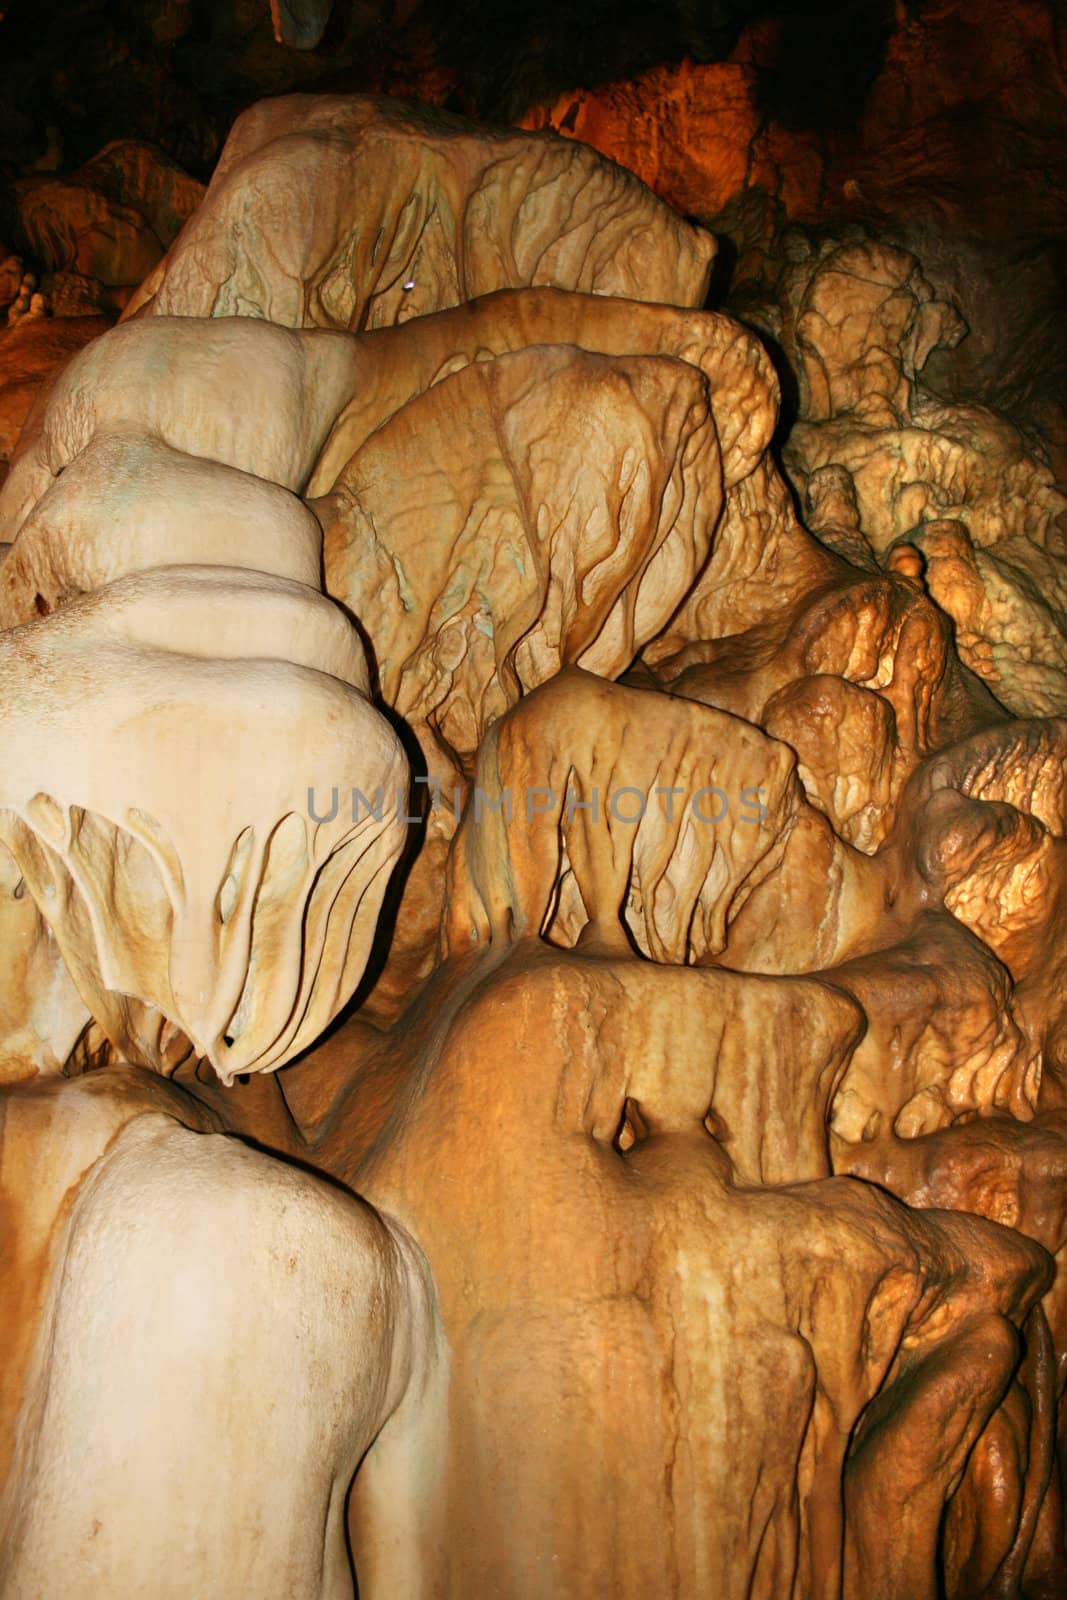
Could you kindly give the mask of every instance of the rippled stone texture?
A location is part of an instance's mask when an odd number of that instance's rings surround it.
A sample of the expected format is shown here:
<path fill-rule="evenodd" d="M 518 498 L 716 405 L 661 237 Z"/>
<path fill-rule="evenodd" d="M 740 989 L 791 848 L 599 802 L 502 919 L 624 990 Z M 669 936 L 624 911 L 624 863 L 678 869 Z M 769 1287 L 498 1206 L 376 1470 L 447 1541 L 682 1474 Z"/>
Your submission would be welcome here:
<path fill-rule="evenodd" d="M 74 359 L 30 417 L 0 496 L 0 952 L 0 1312 L 11 1353 L 0 1388 L 0 1584 L 8 1594 L 350 1595 L 346 1534 L 362 1596 L 881 1597 L 1056 1594 L 1066 1583 L 1059 1457 L 1067 1091 L 1067 749 L 1059 707 L 1058 492 L 1003 419 L 924 396 L 923 363 L 963 331 L 909 252 L 849 241 L 797 254 L 777 308 L 803 411 L 786 451 L 806 523 L 774 460 L 778 383 L 753 333 L 700 309 L 714 243 L 588 149 L 360 99 L 268 101 L 240 118 L 201 208 L 136 297 L 134 317 Z M 279 27 L 316 30 L 314 7 L 279 14 Z"/>

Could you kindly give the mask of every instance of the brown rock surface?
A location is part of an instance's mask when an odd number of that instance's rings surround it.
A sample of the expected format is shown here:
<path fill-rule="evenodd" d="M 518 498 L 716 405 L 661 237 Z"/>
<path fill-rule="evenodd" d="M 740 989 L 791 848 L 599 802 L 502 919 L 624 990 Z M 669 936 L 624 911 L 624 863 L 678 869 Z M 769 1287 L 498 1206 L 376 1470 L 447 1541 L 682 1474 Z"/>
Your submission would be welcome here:
<path fill-rule="evenodd" d="M 32 414 L 0 502 L 0 957 L 0 1268 L 10 1357 L 0 1383 L 0 1585 L 7 1594 L 346 1595 L 345 1520 L 360 1596 L 925 1600 L 1057 1594 L 1064 1587 L 1061 1415 L 1067 1320 L 1062 1275 L 1067 1095 L 1067 763 L 1059 705 L 1062 561 L 1059 493 L 1021 432 L 992 410 L 931 399 L 925 359 L 960 330 L 912 253 L 852 236 L 795 247 L 766 313 L 796 369 L 801 416 L 786 450 L 810 529 L 774 460 L 778 383 L 756 338 L 728 317 L 653 301 L 699 299 L 711 253 L 702 236 L 581 146 L 333 97 L 266 103 L 240 119 L 207 198 L 125 323 L 71 362 Z M 770 35 L 732 75 L 741 121 Z"/>
<path fill-rule="evenodd" d="M 336 1114 L 328 1158 L 418 1233 L 432 1265 L 452 1355 L 449 1440 L 441 1477 L 449 1592 L 565 1593 L 621 1592 L 776 1596 L 793 1576 L 803 1593 L 935 1594 L 933 1527 L 975 1437 L 981 1433 L 1016 1360 L 1009 1318 L 1021 1318 L 1048 1278 L 1037 1246 L 950 1213 L 909 1213 L 872 1188 L 831 1180 L 748 1189 L 711 1128 L 723 1123 L 740 1169 L 781 1184 L 791 1173 L 772 1156 L 764 1116 L 774 1102 L 769 1078 L 753 1120 L 715 1086 L 741 1083 L 753 1059 L 772 1062 L 792 980 L 753 991 L 759 980 L 561 954 L 526 942 L 472 973 L 438 973 L 439 991 L 397 1036 L 371 1051 L 352 1083 L 352 1115 Z M 389 1074 L 401 1113 L 359 1138 L 362 1075 Z M 895 1520 L 891 1553 L 880 1530 L 886 1499 L 905 1481 L 923 1495 Z M 566 1418 L 530 1451 L 515 1448 L 533 1418 Z M 502 1027 L 512 1041 L 507 1071 L 486 1076 Z M 389 1592 L 389 1552 L 375 1553 L 369 1576 Z M 368 1534 L 358 1486 L 352 1514 L 357 1551 Z M 828 1041 L 816 1025 L 804 1055 L 813 1070 Z M 454 1023 L 441 1008 L 448 991 L 464 995 Z M 738 1027 L 742 1013 L 767 1039 L 764 1047 Z M 650 1541 L 641 1520 L 653 1515 L 663 1536 Z M 485 1227 L 486 1215 L 510 1218 L 506 1232 Z M 725 1362 L 740 1345 L 747 1353 L 742 1369 Z M 842 1003 L 826 991 L 826 1021 Z M 490 1494 L 500 1516 L 483 1515 Z"/>
<path fill-rule="evenodd" d="M 791 212 L 805 213 L 818 200 L 826 159 L 816 140 L 765 127 L 756 93 L 756 76 L 750 64 L 735 62 L 697 64 L 656 67 L 631 82 L 565 93 L 550 107 L 532 107 L 523 122 L 527 127 L 553 130 L 589 144 L 637 173 L 657 193 L 684 214 L 714 215 L 744 188 L 758 186 L 787 198 Z"/>
<path fill-rule="evenodd" d="M 50 318 L 24 323 L 0 333 L 0 475 L 5 472 L 7 462 L 13 454 L 27 419 L 39 394 L 81 348 L 105 331 L 106 325 L 96 316 L 67 319 Z"/>
<path fill-rule="evenodd" d="M 956 624 L 961 657 L 987 683 L 1002 703 L 1017 714 L 1060 714 L 1067 705 L 1067 589 L 1061 552 L 1067 500 L 1055 485 L 1051 471 L 1027 451 L 1016 430 L 989 411 L 925 404 L 915 408 L 902 427 L 871 425 L 853 414 L 819 424 L 801 422 L 792 431 L 785 458 L 797 482 L 832 465 L 845 468 L 853 482 L 861 527 L 872 547 L 889 564 L 896 542 L 908 542 L 921 552 L 930 593 Z"/>
<path fill-rule="evenodd" d="M 134 287 L 150 272 L 200 203 L 204 187 L 151 146 L 135 141 L 118 141 L 107 146 L 93 159 L 68 177 L 40 176 L 20 180 L 15 187 L 20 223 L 30 253 L 49 271 L 76 272 L 109 287 Z"/>
<path fill-rule="evenodd" d="M 1064 133 L 1062 22 L 1055 7 L 1033 0 L 996 0 L 977 14 L 958 0 L 897 11 L 869 91 L 859 106 L 858 129 L 840 126 L 830 108 L 808 105 L 809 127 L 787 124 L 788 109 L 766 89 L 768 74 L 781 83 L 809 67 L 828 80 L 834 57 L 801 63 L 789 50 L 806 31 L 813 40 L 846 26 L 835 14 L 773 17 L 746 30 L 728 61 L 661 66 L 623 82 L 564 92 L 551 105 L 530 107 L 524 125 L 558 130 L 631 167 L 653 190 L 684 213 L 712 216 L 747 188 L 779 198 L 791 220 L 812 221 L 841 216 L 945 219 L 976 234 L 967 206 L 976 167 L 981 171 L 990 214 L 980 220 L 987 233 L 1030 236 L 1062 222 L 1067 191 L 1045 159 Z M 850 86 L 838 84 L 842 102 Z"/>
<path fill-rule="evenodd" d="M 704 300 L 715 246 L 710 234 L 683 222 L 631 176 L 584 146 L 473 127 L 443 113 L 360 97 L 294 96 L 261 103 L 239 118 L 221 155 L 206 201 L 175 248 L 130 303 L 126 313 L 205 316 L 254 315 L 293 327 L 375 328 L 433 312 L 496 289 L 541 284 L 699 306 Z M 281 213 L 288 221 L 279 234 L 273 220 Z"/>
<path fill-rule="evenodd" d="M 342 471 L 329 497 L 313 502 L 323 527 L 326 589 L 368 623 L 382 694 L 418 732 L 426 726 L 461 770 L 468 768 L 486 728 L 516 699 L 573 661 L 613 678 L 665 623 L 704 564 L 721 502 L 721 462 L 704 379 L 687 363 L 653 357 L 610 360 L 562 346 L 525 350 L 468 366 L 429 389 L 377 430 Z M 422 440 L 431 435 L 438 441 L 433 458 L 425 458 Z M 432 524 L 422 514 L 427 502 L 436 508 Z"/>

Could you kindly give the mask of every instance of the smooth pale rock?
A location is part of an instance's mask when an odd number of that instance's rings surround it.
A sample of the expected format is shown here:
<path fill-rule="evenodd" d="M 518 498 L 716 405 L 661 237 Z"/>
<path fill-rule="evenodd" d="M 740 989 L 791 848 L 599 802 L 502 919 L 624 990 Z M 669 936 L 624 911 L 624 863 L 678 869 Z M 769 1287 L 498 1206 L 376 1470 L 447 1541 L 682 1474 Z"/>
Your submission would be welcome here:
<path fill-rule="evenodd" d="M 0 573 L 0 627 L 10 627 L 50 612 L 80 594 L 99 588 L 128 573 L 181 564 L 247 567 L 317 588 L 321 572 L 321 530 L 316 520 L 295 495 L 266 480 L 213 461 L 179 452 L 155 439 L 124 432 L 96 435 L 46 491 L 22 526 Z"/>
<path fill-rule="evenodd" d="M 5 1595 L 186 1594 L 220 1597 L 229 1594 L 336 1596 L 349 1591 L 344 1494 L 359 1461 L 368 1492 L 390 1497 L 396 1515 L 419 1519 L 420 1484 L 410 1458 L 435 1420 L 441 1361 L 432 1291 L 420 1253 L 403 1231 L 334 1185 L 210 1131 L 214 1120 L 172 1086 L 120 1068 L 67 1084 L 11 1091 L 0 1099 L 0 1187 L 5 1217 L 4 1378 L 0 1416 L 0 1579 Z M 220 1430 L 219 1418 L 233 1415 L 243 1422 Z"/>
<path fill-rule="evenodd" d="M 0 1084 L 59 1073 L 89 1018 L 89 1012 L 76 989 L 58 951 L 55 938 L 27 890 L 22 873 L 10 851 L 0 845 L 0 950 L 4 954 L 0 978 Z"/>
<path fill-rule="evenodd" d="M 293 327 L 374 328 L 408 320 L 501 288 L 540 284 L 698 306 L 705 298 L 715 246 L 712 236 L 672 213 L 629 172 L 564 139 L 481 127 L 428 108 L 370 97 L 310 95 L 263 101 L 237 118 L 204 202 L 176 245 L 131 301 L 126 315 L 252 316 Z"/>
<path fill-rule="evenodd" d="M 10 540 L 59 473 L 99 435 L 132 432 L 153 438 L 175 450 L 222 463 L 297 491 L 304 487 L 321 446 L 358 374 L 357 346 L 343 335 L 319 331 L 298 333 L 242 318 L 205 322 L 188 317 L 128 324 L 113 329 L 66 367 L 25 430 L 0 495 L 0 531 Z"/>
<path fill-rule="evenodd" d="M 12 1510 L 19 1496 L 19 1473 L 14 1467 L 21 1432 L 20 1415 L 36 1375 L 43 1381 L 41 1341 L 42 1321 L 59 1283 L 50 1288 L 50 1278 L 61 1257 L 60 1242 L 65 1222 L 64 1198 L 73 1194 L 118 1131 L 133 1118 L 150 1111 L 181 1115 L 187 1127 L 206 1132 L 219 1128 L 217 1119 L 162 1078 L 121 1066 L 112 1073 L 94 1075 L 75 1085 L 55 1080 L 0 1089 L 0 1186 L 5 1224 L 0 1244 L 5 1293 L 0 1303 L 0 1320 L 5 1356 L 0 1395 L 0 1521 L 4 1534 L 2 1549 L 7 1554 Z"/>
<path fill-rule="evenodd" d="M 123 578 L 48 617 L 0 635 L 4 692 L 1 834 L 89 1009 L 124 1057 L 164 1071 L 185 1053 L 160 1024 L 179 1030 L 228 1082 L 239 1072 L 270 1070 L 311 1042 L 351 995 L 367 962 L 390 872 L 405 842 L 399 811 L 407 791 L 408 766 L 394 733 L 366 700 L 363 650 L 348 620 L 315 590 L 237 569 L 173 568 Z M 353 786 L 385 793 L 380 819 L 348 811 L 348 792 Z M 309 796 L 314 787 L 343 791 L 346 804 L 312 817 Z M 54 739 L 41 742 L 40 727 L 55 729 Z"/>

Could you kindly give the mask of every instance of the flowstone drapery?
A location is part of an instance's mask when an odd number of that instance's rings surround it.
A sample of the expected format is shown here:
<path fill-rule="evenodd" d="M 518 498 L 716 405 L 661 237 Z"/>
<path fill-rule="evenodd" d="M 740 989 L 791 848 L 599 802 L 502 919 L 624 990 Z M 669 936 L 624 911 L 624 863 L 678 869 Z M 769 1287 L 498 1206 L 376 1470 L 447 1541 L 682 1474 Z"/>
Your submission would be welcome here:
<path fill-rule="evenodd" d="M 1067 1240 L 1067 731 L 1058 711 L 1056 617 L 1031 648 L 1022 634 L 1028 579 L 994 604 L 1006 548 L 982 521 L 1007 424 L 971 429 L 951 504 L 893 488 L 915 450 L 944 470 L 961 419 L 927 418 L 911 391 L 916 369 L 959 324 L 902 252 L 838 252 L 796 275 L 789 333 L 807 407 L 788 459 L 806 495 L 806 528 L 772 457 L 778 383 L 756 336 L 703 306 L 715 243 L 587 148 L 353 97 L 287 98 L 240 117 L 204 201 L 115 328 L 77 354 L 30 414 L 0 499 L 0 1269 L 0 1595 L 344 1596 L 381 1597 L 951 1597 L 1059 1594 L 1067 1583 L 1059 1454 L 1067 1317 L 1058 1263 Z M 1035 468 L 1000 481 L 1006 524 L 1056 605 L 1055 489 Z M 980 626 L 966 634 L 951 541 L 978 561 Z"/>

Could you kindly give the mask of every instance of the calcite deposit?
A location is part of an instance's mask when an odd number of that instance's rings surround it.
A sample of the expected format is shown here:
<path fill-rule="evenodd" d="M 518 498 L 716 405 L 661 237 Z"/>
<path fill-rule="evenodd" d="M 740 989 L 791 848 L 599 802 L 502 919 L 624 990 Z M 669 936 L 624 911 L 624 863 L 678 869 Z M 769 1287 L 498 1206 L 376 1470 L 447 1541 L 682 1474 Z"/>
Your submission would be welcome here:
<path fill-rule="evenodd" d="M 204 187 L 152 146 L 136 140 L 109 143 L 96 157 L 68 177 L 38 175 L 20 180 L 15 189 L 21 232 L 34 256 L 48 272 L 71 273 L 96 280 L 110 290 L 127 290 L 127 295 L 113 297 L 120 303 L 153 267 L 198 207 Z"/>
<path fill-rule="evenodd" d="M 0 505 L 0 1595 L 37 1596 L 442 1598 L 884 1600 L 1055 1595 L 1067 1588 L 1061 1465 L 1067 1306 L 1058 1269 L 1067 1243 L 1067 574 L 1062 496 L 1029 441 L 996 409 L 933 400 L 921 373 L 967 330 L 910 251 L 850 237 L 803 246 L 754 316 L 785 356 L 799 411 L 778 467 L 779 378 L 755 331 L 704 305 L 716 241 L 586 146 L 361 97 L 268 100 L 241 115 L 200 207 L 132 296 L 124 321 L 72 355 L 26 416 Z M 329 8 L 278 3 L 279 36 L 313 47 Z"/>
<path fill-rule="evenodd" d="M 890 563 L 901 546 L 914 546 L 929 595 L 954 622 L 960 659 L 986 681 L 1006 708 L 1017 714 L 1062 714 L 1067 707 L 1067 584 L 1064 561 L 1067 501 L 1046 461 L 1042 461 L 1007 418 L 984 406 L 945 404 L 920 387 L 921 372 L 933 350 L 958 343 L 965 330 L 951 306 L 935 299 L 914 258 L 898 249 L 824 243 L 822 249 L 783 273 L 772 323 L 798 377 L 799 419 L 790 434 L 785 455 L 788 471 L 800 490 L 830 468 L 842 474 L 856 504 L 860 528 L 876 556 Z"/>

